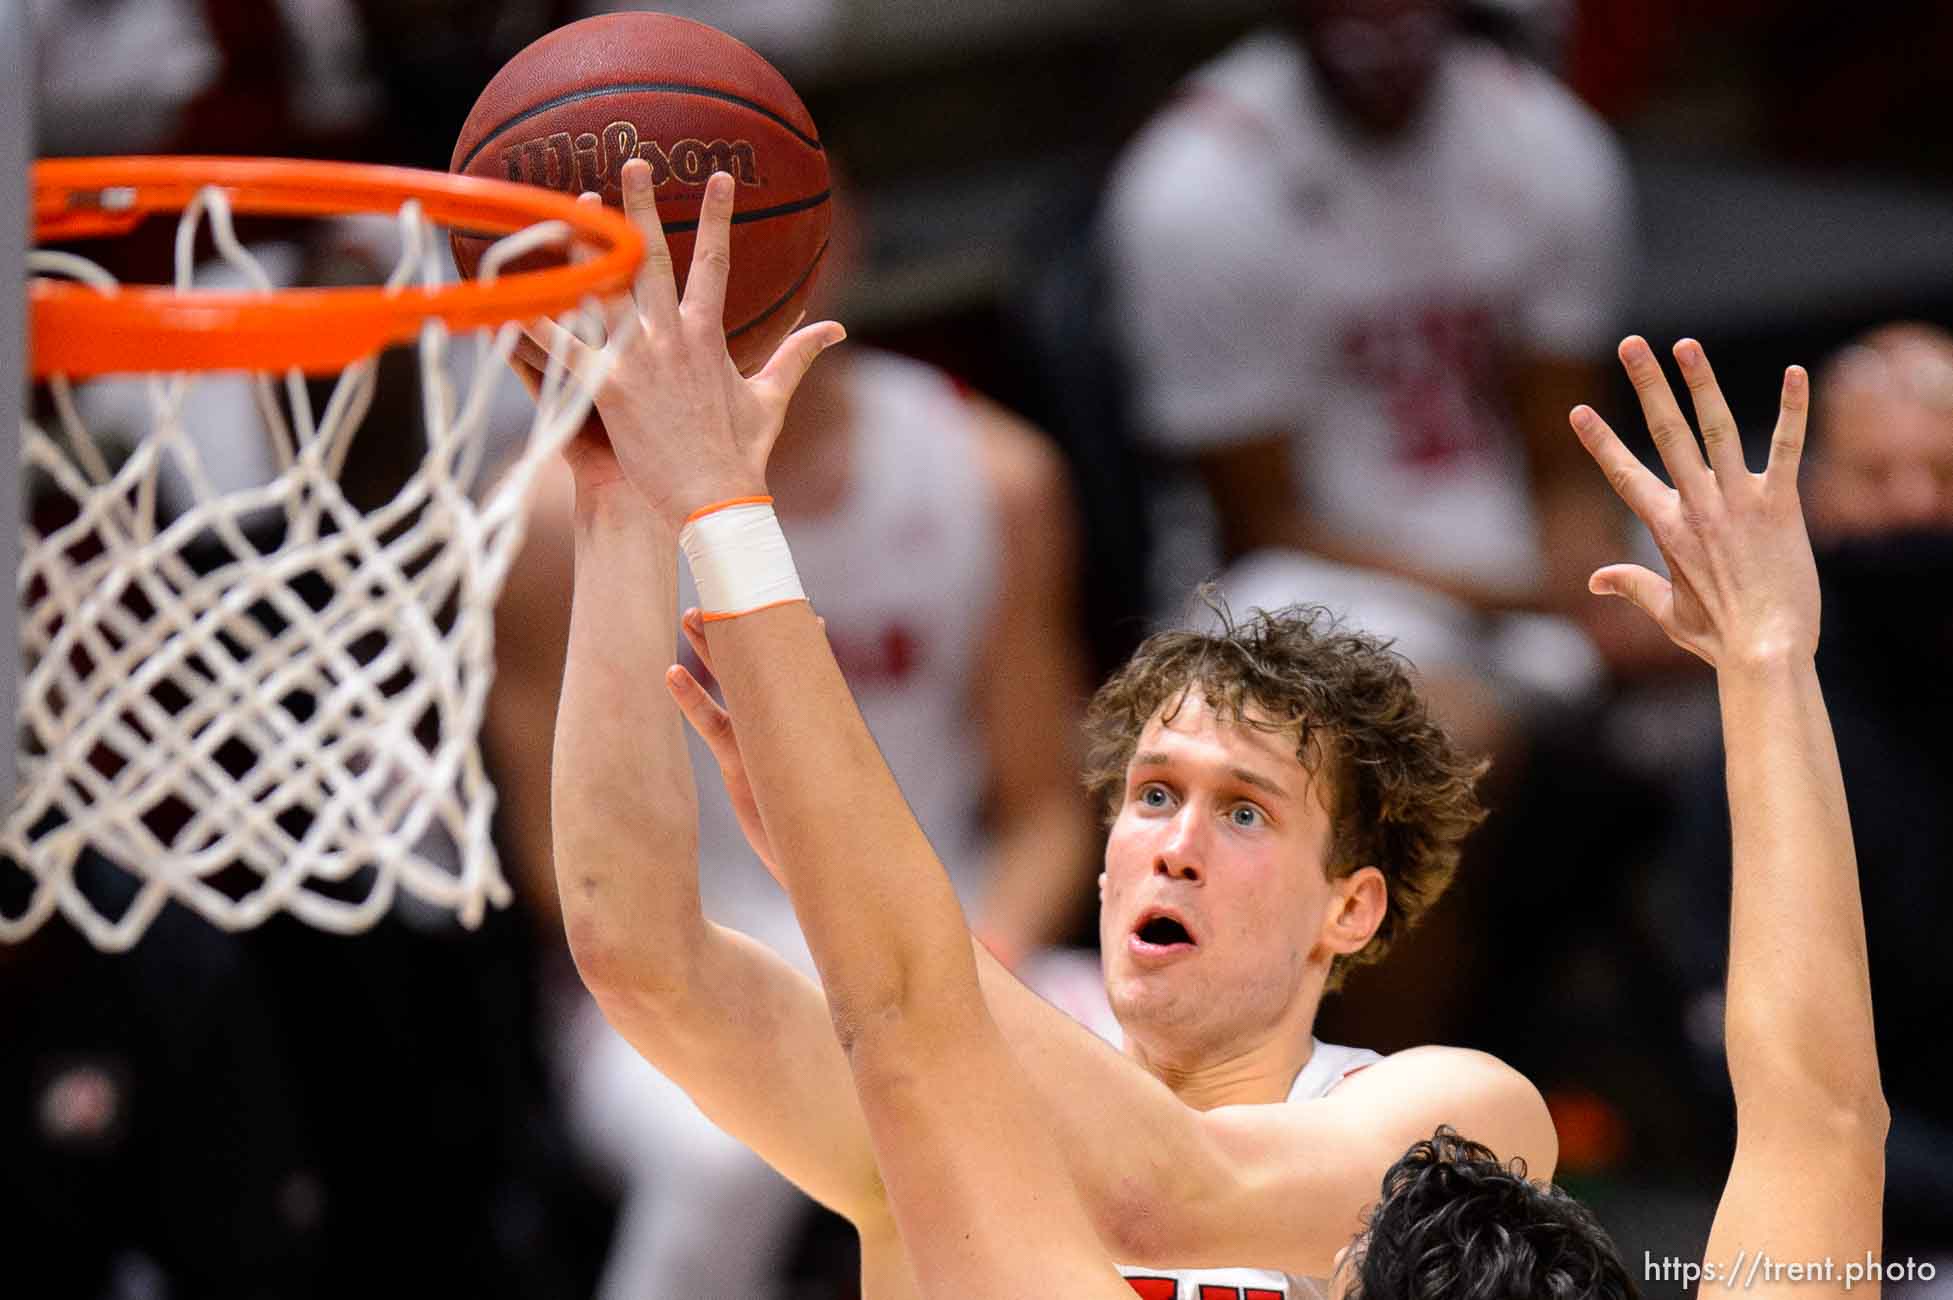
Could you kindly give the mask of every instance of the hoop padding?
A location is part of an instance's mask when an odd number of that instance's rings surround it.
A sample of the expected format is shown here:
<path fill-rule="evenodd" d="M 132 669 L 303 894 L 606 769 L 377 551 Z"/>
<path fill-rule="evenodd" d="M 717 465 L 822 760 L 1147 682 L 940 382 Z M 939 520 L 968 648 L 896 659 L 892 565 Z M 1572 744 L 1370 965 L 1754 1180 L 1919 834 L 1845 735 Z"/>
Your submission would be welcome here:
<path fill-rule="evenodd" d="M 456 337 L 433 311 L 447 246 L 410 200 L 397 218 L 405 251 L 380 294 L 414 305 L 425 456 L 396 493 L 367 513 L 353 503 L 339 477 L 354 437 L 397 437 L 398 429 L 359 430 L 373 400 L 380 363 L 372 356 L 349 365 L 317 414 L 302 375 L 147 376 L 148 428 L 118 465 L 86 426 L 76 388 L 58 374 L 47 385 L 52 422 L 23 421 L 23 478 L 40 482 L 21 572 L 21 786 L 0 835 L 17 901 L 0 904 L 0 940 L 21 940 L 59 909 L 100 949 L 126 950 L 170 899 L 231 930 L 253 926 L 282 910 L 325 930 L 352 932 L 374 924 L 403 894 L 477 924 L 487 904 L 508 901 L 489 829 L 495 801 L 477 745 L 493 670 L 493 609 L 524 532 L 524 499 L 538 469 L 583 424 L 611 353 L 575 373 L 553 358 L 536 386 L 534 414 L 509 468 L 490 478 L 485 430 L 495 384 L 509 384 L 518 324 Z M 278 468 L 270 480 L 242 489 L 215 486 L 208 431 L 189 427 L 197 383 L 248 383 Z M 204 190 L 184 218 L 206 213 L 224 258 L 251 283 L 268 283 L 255 257 L 231 236 L 225 191 Z M 490 252 L 497 264 L 535 245 L 521 233 Z"/>
<path fill-rule="evenodd" d="M 110 290 L 44 280 L 29 282 L 31 369 L 36 378 L 148 371 L 298 368 L 308 373 L 334 372 L 391 344 L 413 340 L 425 320 L 438 317 L 452 329 L 492 326 L 570 311 L 587 298 L 626 290 L 645 252 L 642 237 L 623 215 L 543 188 L 404 168 L 298 160 L 206 157 L 114 157 L 40 160 L 33 165 L 33 200 L 37 245 L 125 233 L 151 214 L 186 212 L 211 186 L 221 190 L 230 209 L 241 214 L 314 217 L 394 211 L 415 200 L 432 222 L 473 232 L 503 236 L 550 220 L 566 223 L 598 253 L 582 263 L 390 295 L 369 288 L 291 289 L 269 294 L 183 294 L 166 288 L 126 286 Z"/>

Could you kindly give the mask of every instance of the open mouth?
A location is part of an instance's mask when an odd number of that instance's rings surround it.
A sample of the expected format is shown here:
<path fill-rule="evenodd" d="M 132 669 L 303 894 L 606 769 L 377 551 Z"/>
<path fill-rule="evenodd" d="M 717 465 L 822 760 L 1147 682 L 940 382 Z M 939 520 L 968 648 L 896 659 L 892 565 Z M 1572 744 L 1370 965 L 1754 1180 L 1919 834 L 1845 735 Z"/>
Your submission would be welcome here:
<path fill-rule="evenodd" d="M 1135 940 L 1149 948 L 1166 949 L 1181 947 L 1190 948 L 1194 946 L 1194 939 L 1183 923 L 1175 917 L 1163 913 L 1147 916 L 1134 932 Z"/>

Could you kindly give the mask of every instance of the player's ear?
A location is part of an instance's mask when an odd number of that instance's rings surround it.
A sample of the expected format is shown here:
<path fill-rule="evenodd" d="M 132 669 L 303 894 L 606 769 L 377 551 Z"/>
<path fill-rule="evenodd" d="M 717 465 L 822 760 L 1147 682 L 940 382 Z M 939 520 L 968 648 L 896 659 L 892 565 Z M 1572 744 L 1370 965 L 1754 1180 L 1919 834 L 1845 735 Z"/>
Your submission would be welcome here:
<path fill-rule="evenodd" d="M 1340 955 L 1355 953 L 1368 944 L 1382 923 L 1388 905 L 1388 886 L 1382 872 L 1376 867 L 1366 866 L 1331 881 L 1332 893 L 1329 907 L 1325 915 L 1320 941 L 1333 953 Z"/>

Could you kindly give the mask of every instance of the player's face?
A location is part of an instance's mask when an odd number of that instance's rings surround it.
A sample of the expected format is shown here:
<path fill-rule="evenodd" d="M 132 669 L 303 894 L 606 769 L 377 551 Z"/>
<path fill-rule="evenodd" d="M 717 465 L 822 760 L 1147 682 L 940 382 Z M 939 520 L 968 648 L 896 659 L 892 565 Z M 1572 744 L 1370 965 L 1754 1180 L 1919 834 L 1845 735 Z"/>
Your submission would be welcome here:
<path fill-rule="evenodd" d="M 1109 835 L 1101 891 L 1100 940 L 1109 998 L 1127 1033 L 1156 1057 L 1193 1061 L 1244 1046 L 1274 1034 L 1306 1031 L 1314 1006 L 1303 990 L 1319 986 L 1332 954 L 1321 944 L 1324 922 L 1340 890 L 1324 871 L 1332 832 L 1325 786 L 1297 757 L 1293 732 L 1224 722 L 1197 693 L 1169 703 L 1145 728 L 1129 766 L 1120 810 Z"/>
<path fill-rule="evenodd" d="M 1381 133 L 1393 133 L 1407 126 L 1420 108 L 1435 77 L 1450 21 L 1448 0 L 1297 0 L 1299 27 L 1315 67 L 1331 97 L 1362 125 Z"/>

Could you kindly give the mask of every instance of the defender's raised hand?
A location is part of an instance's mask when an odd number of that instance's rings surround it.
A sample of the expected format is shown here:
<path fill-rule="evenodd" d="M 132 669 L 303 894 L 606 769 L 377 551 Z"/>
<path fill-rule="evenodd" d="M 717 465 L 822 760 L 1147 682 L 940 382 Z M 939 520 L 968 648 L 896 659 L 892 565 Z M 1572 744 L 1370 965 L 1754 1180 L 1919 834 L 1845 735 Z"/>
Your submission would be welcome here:
<path fill-rule="evenodd" d="M 1626 598 L 1652 617 L 1673 642 L 1715 666 L 1788 653 L 1805 657 L 1815 652 L 1819 617 L 1819 584 L 1798 497 L 1797 478 L 1809 403 L 1808 377 L 1800 366 L 1787 369 L 1768 464 L 1759 475 L 1747 471 L 1737 429 L 1700 344 L 1685 338 L 1674 348 L 1701 430 L 1707 460 L 1645 340 L 1632 335 L 1618 351 L 1674 487 L 1665 485 L 1626 449 L 1605 421 L 1587 405 L 1575 407 L 1570 424 L 1624 502 L 1646 524 L 1670 571 L 1666 579 L 1639 565 L 1608 565 L 1589 578 L 1590 591 Z"/>
<path fill-rule="evenodd" d="M 674 526 L 700 506 L 765 491 L 765 466 L 791 396 L 819 353 L 846 336 L 839 324 L 824 321 L 792 332 L 755 377 L 741 376 L 727 352 L 723 327 L 735 185 L 730 175 L 714 174 L 707 183 L 685 294 L 680 301 L 648 165 L 634 159 L 622 171 L 623 207 L 645 237 L 648 253 L 633 288 L 635 308 L 605 345 L 617 357 L 596 403 L 622 476 Z M 561 329 L 544 327 L 548 347 L 576 354 L 581 345 Z"/>
<path fill-rule="evenodd" d="M 685 666 L 676 663 L 666 670 L 665 684 L 687 722 L 706 744 L 719 768 L 731 807 L 748 845 L 774 880 L 784 886 L 785 880 L 761 820 L 732 718 Z M 681 619 L 681 630 L 708 677 L 713 676 L 711 652 L 701 611 L 695 607 L 686 610 Z M 816 616 L 816 626 L 825 633 L 825 620 Z"/>

